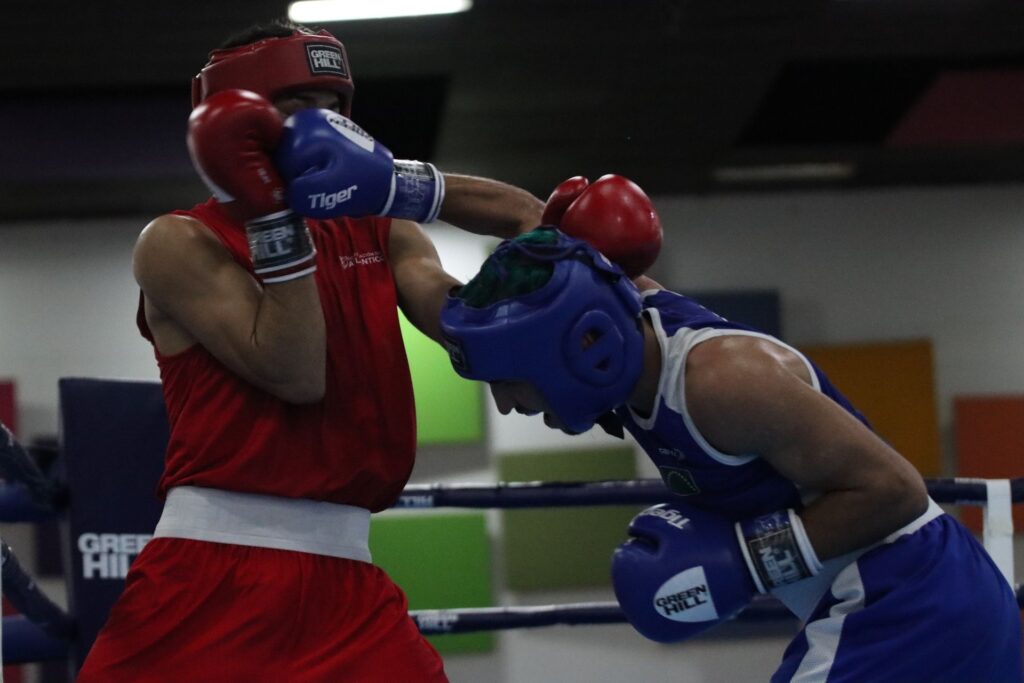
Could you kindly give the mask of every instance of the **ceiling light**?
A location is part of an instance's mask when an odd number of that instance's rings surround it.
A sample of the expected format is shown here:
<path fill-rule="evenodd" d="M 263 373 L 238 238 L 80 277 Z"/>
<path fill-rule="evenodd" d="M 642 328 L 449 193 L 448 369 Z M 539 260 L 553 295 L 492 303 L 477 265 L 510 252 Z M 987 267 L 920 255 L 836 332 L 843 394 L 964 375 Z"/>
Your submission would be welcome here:
<path fill-rule="evenodd" d="M 777 182 L 792 181 L 827 181 L 844 180 L 853 177 L 856 170 L 855 165 L 847 162 L 828 162 L 824 163 L 808 163 L 749 166 L 722 167 L 713 169 L 712 175 L 717 182 L 725 183 Z"/>
<path fill-rule="evenodd" d="M 388 18 L 419 16 L 456 13 L 469 10 L 472 6 L 472 0 L 370 0 L 362 2 L 356 2 L 352 0 L 301 0 L 289 4 L 288 15 L 291 20 L 301 23 L 313 23 Z"/>

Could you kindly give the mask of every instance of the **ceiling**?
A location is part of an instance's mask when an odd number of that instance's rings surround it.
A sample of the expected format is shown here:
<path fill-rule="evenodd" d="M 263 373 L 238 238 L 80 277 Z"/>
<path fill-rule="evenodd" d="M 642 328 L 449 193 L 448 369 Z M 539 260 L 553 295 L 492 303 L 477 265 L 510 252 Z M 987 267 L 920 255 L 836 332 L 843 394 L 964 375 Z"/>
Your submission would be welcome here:
<path fill-rule="evenodd" d="M 429 157 L 445 170 L 493 176 L 525 187 L 543 197 L 564 177 L 614 172 L 630 176 L 652 194 L 1024 181 L 1024 3 L 1015 0 L 477 0 L 474 9 L 464 15 L 327 25 L 346 44 L 357 84 L 353 117 L 401 157 Z M 0 28 L 0 122 L 10 133 L 0 160 L 0 218 L 162 211 L 202 194 L 182 144 L 190 80 L 211 48 L 237 29 L 284 14 L 285 2 L 61 2 L 38 0 L 9 9 Z"/>

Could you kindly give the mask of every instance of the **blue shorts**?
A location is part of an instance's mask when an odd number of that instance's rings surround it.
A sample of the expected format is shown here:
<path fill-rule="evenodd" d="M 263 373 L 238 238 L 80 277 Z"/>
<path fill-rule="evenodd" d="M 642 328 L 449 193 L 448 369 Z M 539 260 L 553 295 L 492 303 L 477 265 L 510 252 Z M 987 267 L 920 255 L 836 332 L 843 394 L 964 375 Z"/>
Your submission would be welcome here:
<path fill-rule="evenodd" d="M 840 573 L 803 628 L 785 652 L 781 666 L 772 678 L 772 683 L 859 683 L 867 681 L 874 683 L 1019 683 L 1023 680 L 1020 613 L 1012 590 L 989 556 L 968 530 L 948 515 L 941 515 L 914 533 L 867 552 Z"/>

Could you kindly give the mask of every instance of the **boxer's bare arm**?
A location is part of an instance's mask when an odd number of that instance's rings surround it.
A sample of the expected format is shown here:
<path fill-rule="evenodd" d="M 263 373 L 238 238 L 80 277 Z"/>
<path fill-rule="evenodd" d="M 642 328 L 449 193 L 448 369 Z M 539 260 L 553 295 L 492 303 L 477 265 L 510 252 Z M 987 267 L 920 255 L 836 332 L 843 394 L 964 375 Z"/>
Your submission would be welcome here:
<path fill-rule="evenodd" d="M 767 341 L 749 337 L 729 336 L 704 342 L 695 347 L 688 358 L 685 378 L 687 406 L 699 431 L 719 450 L 734 455 L 757 453 L 780 473 L 804 490 L 823 493 L 800 514 L 806 531 L 821 561 L 879 541 L 925 512 L 928 498 L 924 482 L 912 465 L 849 413 L 810 385 L 807 367 L 795 354 Z"/>
<path fill-rule="evenodd" d="M 286 401 L 298 403 L 314 402 L 323 397 L 325 381 L 326 339 L 323 315 L 313 275 L 277 284 L 261 285 L 239 265 L 213 234 L 199 222 L 191 218 L 167 215 L 156 219 L 144 229 L 134 250 L 133 272 L 146 297 L 146 315 L 159 352 L 170 356 L 198 343 L 245 380 Z"/>
<path fill-rule="evenodd" d="M 402 311 L 417 328 L 436 341 L 441 342 L 439 317 L 447 292 L 462 283 L 444 271 L 435 247 L 421 227 L 414 222 L 395 219 L 392 224 L 389 246 L 389 256 Z M 492 179 L 445 173 L 446 191 L 440 219 L 468 232 L 501 238 L 513 238 L 538 226 L 543 206 L 541 201 L 524 190 Z"/>
<path fill-rule="evenodd" d="M 494 236 L 504 239 L 513 238 L 540 225 L 543 203 L 525 190 L 491 179 L 455 174 L 445 174 L 446 193 L 440 214 L 440 219 L 463 230 L 477 234 Z"/>
<path fill-rule="evenodd" d="M 441 344 L 440 313 L 447 293 L 451 288 L 460 285 L 459 281 L 444 271 L 435 247 L 419 225 L 410 221 L 393 220 L 389 244 L 389 257 L 396 285 L 400 307 L 408 319 L 422 332 Z"/>

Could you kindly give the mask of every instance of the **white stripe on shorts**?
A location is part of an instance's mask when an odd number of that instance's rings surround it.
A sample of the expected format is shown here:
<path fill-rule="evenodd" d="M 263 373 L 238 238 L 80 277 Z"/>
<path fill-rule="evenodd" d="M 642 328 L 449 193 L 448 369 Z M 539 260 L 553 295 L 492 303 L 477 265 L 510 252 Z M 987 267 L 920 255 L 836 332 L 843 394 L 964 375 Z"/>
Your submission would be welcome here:
<path fill-rule="evenodd" d="M 825 683 L 835 659 L 844 622 L 847 615 L 863 609 L 865 598 L 865 589 L 861 579 L 858 565 L 856 561 L 850 564 L 839 573 L 832 585 L 832 592 L 840 602 L 830 608 L 829 616 L 808 624 L 805 629 L 808 646 L 808 650 L 792 678 L 792 683 Z"/>

